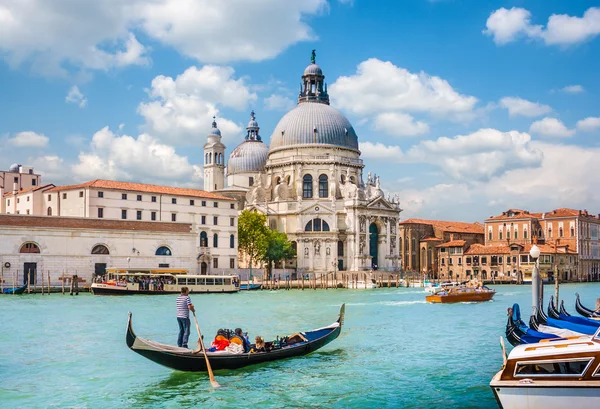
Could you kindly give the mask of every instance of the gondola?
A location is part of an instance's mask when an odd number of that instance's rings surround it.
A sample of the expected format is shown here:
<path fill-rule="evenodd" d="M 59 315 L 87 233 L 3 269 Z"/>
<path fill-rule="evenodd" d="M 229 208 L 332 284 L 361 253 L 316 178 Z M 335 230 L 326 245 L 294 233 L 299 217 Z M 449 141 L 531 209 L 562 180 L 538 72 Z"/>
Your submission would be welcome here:
<path fill-rule="evenodd" d="M 530 317 L 529 326 L 532 329 L 541 332 L 549 334 L 553 334 L 557 337 L 561 339 L 583 336 L 584 334 L 574 331 L 568 329 L 553 327 L 547 325 L 547 318 L 540 309 L 539 313 L 535 314 Z"/>
<path fill-rule="evenodd" d="M 225 369 L 236 369 L 255 364 L 305 355 L 321 348 L 336 339 L 339 335 L 343 326 L 345 311 L 345 304 L 342 304 L 337 321 L 328 326 L 310 331 L 300 332 L 300 342 L 284 345 L 266 352 L 234 354 L 219 352 L 207 352 L 212 370 Z M 126 335 L 126 343 L 131 350 L 157 363 L 175 370 L 197 372 L 208 371 L 203 353 L 184 348 L 167 345 L 137 337 L 132 328 L 132 314 L 129 313 L 128 325 Z"/>
<path fill-rule="evenodd" d="M 548 315 L 553 318 L 559 320 L 569 322 L 574 324 L 585 325 L 597 328 L 600 327 L 600 322 L 587 318 L 580 317 L 576 317 L 569 315 L 562 314 L 562 312 L 557 311 L 554 304 L 553 299 L 551 295 L 550 300 L 548 307 Z"/>
<path fill-rule="evenodd" d="M 593 335 L 597 327 L 585 324 L 577 323 L 572 322 L 561 319 L 556 319 L 551 317 L 545 316 L 541 307 L 537 312 L 536 317 L 537 323 L 560 329 L 564 329 L 576 332 L 582 334 Z"/>
<path fill-rule="evenodd" d="M 15 287 L 7 288 L 3 289 L 3 294 L 24 294 L 27 289 L 27 284 L 24 285 L 20 287 Z"/>
<path fill-rule="evenodd" d="M 579 314 L 585 317 L 592 318 L 600 318 L 600 313 L 585 307 L 581 304 L 580 297 L 578 293 L 576 293 L 576 302 L 575 307 L 576 309 Z"/>
<path fill-rule="evenodd" d="M 519 305 L 515 303 L 512 308 L 509 308 L 508 319 L 506 329 L 506 337 L 513 346 L 524 344 L 537 343 L 544 339 L 554 339 L 558 337 L 554 334 L 545 333 L 529 328 L 522 320 L 520 314 L 520 309 Z"/>
<path fill-rule="evenodd" d="M 566 311 L 564 304 L 564 300 L 561 300 L 560 311 L 560 313 L 566 316 L 571 316 L 571 314 Z"/>

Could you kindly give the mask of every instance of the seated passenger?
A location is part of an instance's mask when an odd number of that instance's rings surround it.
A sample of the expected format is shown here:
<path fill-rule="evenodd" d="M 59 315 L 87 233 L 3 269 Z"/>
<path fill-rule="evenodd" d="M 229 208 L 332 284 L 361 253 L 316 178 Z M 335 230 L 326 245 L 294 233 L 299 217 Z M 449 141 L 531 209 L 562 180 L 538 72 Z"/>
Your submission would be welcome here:
<path fill-rule="evenodd" d="M 230 345 L 230 341 L 224 335 L 225 331 L 221 329 L 217 332 L 217 334 L 210 347 L 207 351 L 212 352 L 220 351 L 224 350 Z"/>
<path fill-rule="evenodd" d="M 236 337 L 241 340 L 241 344 L 243 345 L 244 351 L 245 352 L 249 352 L 250 348 L 250 343 L 247 337 L 247 334 L 244 334 L 241 328 L 236 328 L 234 331 L 234 335 L 231 339 L 230 337 L 230 342 L 236 342 L 237 341 Z"/>
<path fill-rule="evenodd" d="M 255 339 L 255 346 L 249 351 L 252 353 L 263 352 L 267 352 L 265 345 L 264 339 L 260 336 L 256 336 Z"/>

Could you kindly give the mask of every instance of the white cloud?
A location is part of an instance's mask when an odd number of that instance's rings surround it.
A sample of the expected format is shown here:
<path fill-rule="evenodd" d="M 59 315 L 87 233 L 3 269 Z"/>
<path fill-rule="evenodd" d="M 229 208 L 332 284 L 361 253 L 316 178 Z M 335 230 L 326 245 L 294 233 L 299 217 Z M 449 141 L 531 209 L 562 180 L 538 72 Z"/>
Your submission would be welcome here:
<path fill-rule="evenodd" d="M 561 90 L 566 93 L 575 94 L 584 92 L 584 88 L 580 85 L 569 85 L 571 86 L 566 86 L 563 88 Z"/>
<path fill-rule="evenodd" d="M 390 113 L 383 113 L 376 116 L 374 122 L 374 129 L 380 131 L 392 136 L 411 136 L 427 134 L 429 131 L 429 126 L 425 123 L 421 121 L 415 121 L 411 115 L 402 113 Z"/>
<path fill-rule="evenodd" d="M 531 124 L 529 131 L 533 133 L 539 134 L 540 136 L 556 138 L 564 138 L 573 136 L 575 134 L 575 130 L 571 130 L 566 127 L 561 121 L 555 118 L 546 117 L 541 120 L 535 122 Z"/>
<path fill-rule="evenodd" d="M 374 115 L 383 112 L 418 112 L 447 117 L 460 120 L 471 119 L 474 115 L 473 111 L 477 101 L 476 97 L 460 94 L 445 79 L 422 72 L 415 74 L 390 62 L 385 62 L 375 58 L 371 58 L 358 64 L 356 75 L 339 77 L 329 88 L 329 93 L 335 106 L 343 110 L 362 116 Z"/>
<path fill-rule="evenodd" d="M 8 138 L 8 143 L 13 146 L 23 148 L 27 147 L 32 148 L 44 148 L 48 145 L 49 141 L 48 137 L 42 134 L 38 134 L 34 132 L 28 131 L 18 133 L 14 138 Z"/>
<path fill-rule="evenodd" d="M 233 68 L 207 65 L 201 68 L 191 67 L 175 79 L 161 75 L 154 78 L 149 93 L 152 100 L 139 105 L 138 111 L 146 120 L 145 128 L 151 134 L 171 143 L 178 144 L 204 144 L 206 136 L 211 127 L 212 117 L 219 114 L 219 107 L 226 107 L 238 110 L 246 109 L 249 103 L 257 99 L 256 94 L 250 91 L 243 79 L 235 79 Z M 232 121 L 219 116 L 216 121 L 225 141 L 234 141 L 241 131 L 240 127 Z"/>
<path fill-rule="evenodd" d="M 493 12 L 487 20 L 484 34 L 492 36 L 496 44 L 501 45 L 515 41 L 520 38 L 539 39 L 543 40 L 546 45 L 561 45 L 566 46 L 581 43 L 589 40 L 600 34 L 600 8 L 594 7 L 589 8 L 582 17 L 575 17 L 564 14 L 560 15 L 554 14 L 549 17 L 546 27 L 531 24 L 531 13 L 526 9 L 514 7 L 510 9 L 501 8 Z"/>
<path fill-rule="evenodd" d="M 0 51 L 14 68 L 29 62 L 35 71 L 53 75 L 67 75 L 66 66 L 78 69 L 106 70 L 121 66 L 149 64 L 149 49 L 138 41 L 144 35 L 173 48 L 185 55 L 203 62 L 220 63 L 243 60 L 258 61 L 274 57 L 287 47 L 300 41 L 316 39 L 305 17 L 321 14 L 327 7 L 327 0 L 263 0 L 259 2 L 249 2 L 245 0 L 154 0 L 86 1 L 74 7 L 72 3 L 59 0 L 10 1 L 0 6 Z M 136 38 L 134 32 L 142 34 Z"/>
<path fill-rule="evenodd" d="M 202 167 L 190 164 L 187 157 L 178 155 L 172 146 L 162 144 L 148 134 L 141 134 L 136 138 L 126 135 L 116 135 L 108 127 L 104 128 L 95 133 L 90 144 L 90 152 L 79 152 L 79 162 L 72 166 L 72 171 L 77 178 L 85 180 L 101 178 L 130 181 L 139 181 L 147 183 L 163 183 L 177 181 L 199 181 L 202 177 Z"/>
<path fill-rule="evenodd" d="M 582 120 L 578 121 L 576 125 L 578 130 L 585 132 L 592 132 L 598 129 L 600 129 L 600 117 L 589 117 Z"/>
<path fill-rule="evenodd" d="M 527 100 L 517 97 L 505 97 L 500 100 L 500 106 L 507 109 L 510 116 L 522 116 L 531 117 L 540 116 L 548 113 L 552 111 L 552 108 L 550 106 L 541 104 L 538 102 L 531 102 Z"/>
<path fill-rule="evenodd" d="M 277 94 L 271 94 L 270 96 L 264 99 L 265 109 L 273 111 L 282 111 L 286 112 L 293 108 L 297 103 L 290 98 Z"/>
<path fill-rule="evenodd" d="M 390 162 L 400 162 L 404 154 L 401 148 L 397 146 L 387 146 L 381 143 L 374 143 L 368 141 L 359 143 L 359 148 L 362 154 L 361 156 L 362 158 L 378 160 Z"/>
<path fill-rule="evenodd" d="M 442 137 L 435 140 L 429 140 L 423 141 L 404 152 L 398 146 L 386 146 L 380 143 L 374 144 L 369 142 L 361 143 L 360 148 L 365 158 L 398 163 L 427 163 L 442 169 L 446 175 L 456 180 L 468 181 L 487 180 L 502 174 L 512 169 L 536 167 L 542 162 L 542 152 L 532 147 L 530 134 L 514 131 L 504 132 L 494 129 L 481 129 L 468 135 L 459 135 L 452 138 Z"/>
<path fill-rule="evenodd" d="M 84 108 L 86 106 L 87 102 L 87 98 L 80 92 L 79 88 L 75 85 L 70 88 L 70 89 L 66 97 L 66 102 L 71 103 L 77 104 L 80 108 Z"/>
<path fill-rule="evenodd" d="M 600 153 L 600 148 L 538 142 L 532 141 L 531 145 L 534 150 L 543 152 L 539 166 L 512 169 L 485 181 L 469 181 L 469 183 L 438 183 L 432 186 L 418 189 L 408 189 L 400 185 L 394 186 L 400 197 L 403 219 L 411 217 L 436 218 L 446 220 L 480 221 L 513 207 L 542 212 L 561 207 L 580 209 L 589 208 L 590 203 L 600 203 L 600 192 L 597 188 L 600 183 L 600 162 L 596 160 Z M 565 157 L 569 157 L 569 166 L 564 166 Z"/>

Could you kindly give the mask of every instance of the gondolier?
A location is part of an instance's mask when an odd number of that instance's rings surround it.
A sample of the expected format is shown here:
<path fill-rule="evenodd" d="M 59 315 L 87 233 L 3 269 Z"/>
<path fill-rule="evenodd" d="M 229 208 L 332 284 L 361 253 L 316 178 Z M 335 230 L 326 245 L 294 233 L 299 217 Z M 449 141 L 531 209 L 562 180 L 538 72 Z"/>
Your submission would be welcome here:
<path fill-rule="evenodd" d="M 179 331 L 177 343 L 178 347 L 188 348 L 188 341 L 190 333 L 190 324 L 189 311 L 196 312 L 189 296 L 189 290 L 186 286 L 181 288 L 181 294 L 177 298 L 176 304 L 177 308 L 177 320 L 179 327 Z"/>

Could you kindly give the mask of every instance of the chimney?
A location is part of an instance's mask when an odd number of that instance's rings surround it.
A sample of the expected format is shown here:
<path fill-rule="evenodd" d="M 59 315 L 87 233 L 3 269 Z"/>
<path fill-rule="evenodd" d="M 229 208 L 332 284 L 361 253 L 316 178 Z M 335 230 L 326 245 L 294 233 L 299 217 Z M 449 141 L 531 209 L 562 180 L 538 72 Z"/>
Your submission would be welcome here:
<path fill-rule="evenodd" d="M 17 182 L 14 182 L 13 185 L 13 196 L 17 197 L 16 196 L 18 192 L 18 186 Z"/>

